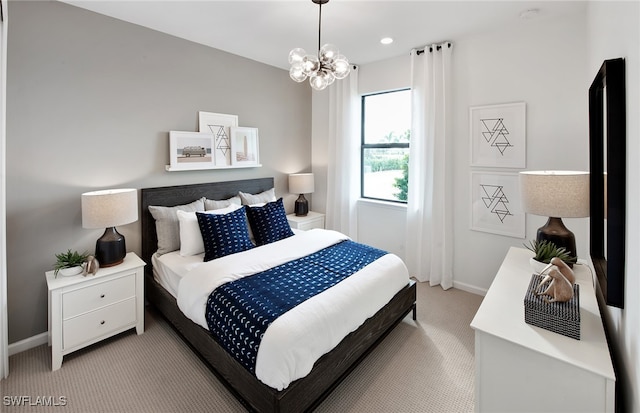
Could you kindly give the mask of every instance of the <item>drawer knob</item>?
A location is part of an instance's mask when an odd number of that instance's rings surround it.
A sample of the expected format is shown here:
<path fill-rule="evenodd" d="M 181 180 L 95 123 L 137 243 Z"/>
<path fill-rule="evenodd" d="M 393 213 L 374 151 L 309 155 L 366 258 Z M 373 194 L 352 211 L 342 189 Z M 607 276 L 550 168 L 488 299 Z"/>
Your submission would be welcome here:
<path fill-rule="evenodd" d="M 105 296 L 105 294 L 101 294 L 100 297 L 100 298 L 104 298 Z"/>
<path fill-rule="evenodd" d="M 106 324 L 105 323 L 105 321 L 103 320 L 99 323 L 102 325 Z"/>

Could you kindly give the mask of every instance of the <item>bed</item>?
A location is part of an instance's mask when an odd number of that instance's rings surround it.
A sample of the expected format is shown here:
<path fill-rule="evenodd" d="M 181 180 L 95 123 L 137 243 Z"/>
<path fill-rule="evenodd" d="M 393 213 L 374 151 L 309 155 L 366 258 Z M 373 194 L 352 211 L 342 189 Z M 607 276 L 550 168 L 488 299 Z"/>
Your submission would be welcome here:
<path fill-rule="evenodd" d="M 263 412 L 296 412 L 313 410 L 387 335 L 404 318 L 412 311 L 415 320 L 416 298 L 415 283 L 409 282 L 396 293 L 386 305 L 369 318 L 356 330 L 349 334 L 332 350 L 321 357 L 306 376 L 291 382 L 284 390 L 277 390 L 262 383 L 224 349 L 207 330 L 191 320 L 179 309 L 176 297 L 154 279 L 152 264 L 145 267 L 145 289 L 147 301 L 163 315 L 191 347 L 209 366 L 213 372 L 237 399 L 249 410 Z M 246 180 L 141 189 L 142 256 L 145 262 L 152 263 L 152 258 L 158 247 L 155 220 L 149 211 L 148 206 L 168 206 L 183 205 L 202 197 L 217 200 L 230 198 L 240 191 L 252 194 L 260 193 L 274 187 L 273 177 Z"/>

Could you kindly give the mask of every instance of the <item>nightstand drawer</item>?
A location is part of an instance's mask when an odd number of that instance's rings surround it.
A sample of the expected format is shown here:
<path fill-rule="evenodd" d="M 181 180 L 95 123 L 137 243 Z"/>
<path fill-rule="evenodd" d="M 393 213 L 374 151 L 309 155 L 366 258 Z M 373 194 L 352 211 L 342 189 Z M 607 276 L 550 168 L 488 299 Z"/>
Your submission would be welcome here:
<path fill-rule="evenodd" d="M 85 314 L 63 321 L 63 350 L 69 349 L 99 337 L 103 336 L 128 325 L 133 325 L 136 321 L 135 297 L 123 301 Z"/>
<path fill-rule="evenodd" d="M 303 222 L 298 223 L 297 228 L 298 229 L 306 231 L 315 228 L 324 228 L 324 217 L 320 217 L 322 218 L 313 219 Z"/>
<path fill-rule="evenodd" d="M 63 319 L 67 319 L 86 312 L 118 302 L 136 295 L 135 286 L 135 273 L 129 275 L 104 282 L 92 285 L 69 292 L 64 293 L 63 306 Z"/>

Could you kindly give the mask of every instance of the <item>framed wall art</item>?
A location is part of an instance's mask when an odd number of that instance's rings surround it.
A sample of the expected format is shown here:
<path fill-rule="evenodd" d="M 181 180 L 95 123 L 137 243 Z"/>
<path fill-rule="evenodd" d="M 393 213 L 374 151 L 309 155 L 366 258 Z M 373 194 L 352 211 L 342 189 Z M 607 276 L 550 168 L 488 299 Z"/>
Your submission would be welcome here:
<path fill-rule="evenodd" d="M 214 145 L 214 136 L 212 133 L 169 131 L 170 143 L 170 164 L 167 169 L 172 171 L 185 170 L 211 169 L 215 167 L 214 157 L 212 153 Z"/>
<path fill-rule="evenodd" d="M 525 102 L 514 103 L 471 107 L 469 116 L 470 120 L 471 160 L 471 166 L 484 167 L 526 168 L 526 106 Z"/>
<path fill-rule="evenodd" d="M 212 133 L 214 136 L 214 148 L 213 155 L 216 166 L 220 167 L 232 165 L 231 156 L 230 127 L 238 127 L 238 116 L 234 115 L 206 112 L 199 111 L 199 131 L 202 132 Z"/>
<path fill-rule="evenodd" d="M 471 171 L 471 229 L 491 233 L 519 238 L 525 238 L 525 214 L 522 208 L 519 184 L 519 178 L 517 173 L 508 173 L 484 171 Z"/>
<path fill-rule="evenodd" d="M 231 161 L 233 166 L 259 166 L 259 144 L 258 129 L 256 128 L 244 127 L 230 127 L 231 139 Z"/>

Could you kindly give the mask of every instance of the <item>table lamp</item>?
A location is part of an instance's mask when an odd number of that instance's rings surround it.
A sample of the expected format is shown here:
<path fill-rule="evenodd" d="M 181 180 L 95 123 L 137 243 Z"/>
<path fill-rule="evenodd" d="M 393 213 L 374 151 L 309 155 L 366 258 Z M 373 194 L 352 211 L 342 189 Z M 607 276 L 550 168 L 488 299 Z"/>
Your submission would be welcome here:
<path fill-rule="evenodd" d="M 306 216 L 309 210 L 308 203 L 303 194 L 314 193 L 314 177 L 313 173 L 299 173 L 289 175 L 289 192 L 295 194 L 299 194 L 298 198 L 295 202 L 295 206 L 294 211 L 296 216 Z"/>
<path fill-rule="evenodd" d="M 564 247 L 570 255 L 577 258 L 575 236 L 563 223 L 561 218 L 577 218 L 589 216 L 589 172 L 577 171 L 522 171 L 520 175 L 521 195 L 524 212 L 549 217 L 547 223 L 537 230 L 537 242 L 548 241 L 553 243 L 558 247 Z"/>
<path fill-rule="evenodd" d="M 131 223 L 138 220 L 138 198 L 136 189 L 111 189 L 84 193 L 81 197 L 82 203 L 82 223 L 84 228 L 106 228 L 104 234 L 96 242 L 96 248 L 95 255 L 101 267 L 109 267 L 122 263 L 126 254 L 125 237 L 116 231 L 116 226 Z"/>

